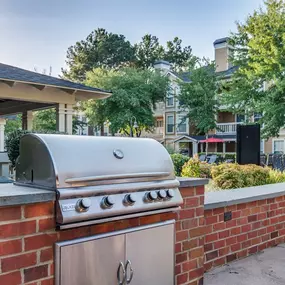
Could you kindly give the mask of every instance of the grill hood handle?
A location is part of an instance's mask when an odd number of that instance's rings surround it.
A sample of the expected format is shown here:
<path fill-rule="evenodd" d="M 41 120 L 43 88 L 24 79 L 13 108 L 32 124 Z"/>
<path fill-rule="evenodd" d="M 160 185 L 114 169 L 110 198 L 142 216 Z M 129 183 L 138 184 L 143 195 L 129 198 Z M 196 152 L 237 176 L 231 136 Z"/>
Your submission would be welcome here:
<path fill-rule="evenodd" d="M 67 183 L 89 182 L 94 181 L 113 180 L 118 179 L 133 178 L 152 177 L 166 177 L 172 174 L 168 172 L 145 172 L 144 173 L 140 173 L 120 174 L 110 175 L 90 176 L 83 177 L 69 178 L 64 181 Z"/>

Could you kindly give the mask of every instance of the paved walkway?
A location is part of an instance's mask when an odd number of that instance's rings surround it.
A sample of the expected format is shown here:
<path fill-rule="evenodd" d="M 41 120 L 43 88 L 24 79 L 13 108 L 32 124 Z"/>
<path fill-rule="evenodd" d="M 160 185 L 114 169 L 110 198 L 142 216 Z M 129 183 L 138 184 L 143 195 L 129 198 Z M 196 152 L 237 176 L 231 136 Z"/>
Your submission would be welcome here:
<path fill-rule="evenodd" d="M 285 285 L 285 244 L 283 244 L 273 248 L 267 249 L 263 252 L 246 258 L 241 260 L 236 261 L 229 264 L 213 270 L 205 274 L 205 285 Z"/>

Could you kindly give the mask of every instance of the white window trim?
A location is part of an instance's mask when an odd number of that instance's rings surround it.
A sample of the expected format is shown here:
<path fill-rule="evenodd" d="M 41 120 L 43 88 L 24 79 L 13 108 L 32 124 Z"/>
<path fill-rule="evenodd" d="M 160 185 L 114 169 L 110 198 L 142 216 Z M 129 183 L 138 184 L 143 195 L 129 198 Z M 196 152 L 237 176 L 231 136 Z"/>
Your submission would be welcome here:
<path fill-rule="evenodd" d="M 188 118 L 186 118 L 185 122 L 186 126 L 186 130 L 185 132 L 181 132 L 179 131 L 180 117 L 185 117 L 182 115 L 178 115 L 177 118 L 176 122 L 177 120 L 177 128 L 176 130 L 177 134 L 187 134 L 188 132 L 187 128 L 188 124 Z"/>
<path fill-rule="evenodd" d="M 265 152 L 265 140 L 264 139 L 260 140 L 262 141 L 262 146 L 263 152 L 260 148 L 260 151 L 263 155 Z"/>
<path fill-rule="evenodd" d="M 272 153 L 274 153 L 274 142 L 277 141 L 283 141 L 283 149 L 285 152 L 285 140 L 280 138 L 281 139 L 272 139 Z"/>
<path fill-rule="evenodd" d="M 168 96 L 166 96 L 166 107 L 174 107 L 175 105 L 175 88 L 171 87 L 170 88 L 172 89 L 173 93 L 173 104 L 171 105 L 168 104 Z"/>
<path fill-rule="evenodd" d="M 166 121 L 165 128 L 166 134 L 175 134 L 175 117 L 174 113 L 168 113 L 170 114 L 166 114 Z M 173 117 L 173 132 L 168 132 L 168 117 Z"/>

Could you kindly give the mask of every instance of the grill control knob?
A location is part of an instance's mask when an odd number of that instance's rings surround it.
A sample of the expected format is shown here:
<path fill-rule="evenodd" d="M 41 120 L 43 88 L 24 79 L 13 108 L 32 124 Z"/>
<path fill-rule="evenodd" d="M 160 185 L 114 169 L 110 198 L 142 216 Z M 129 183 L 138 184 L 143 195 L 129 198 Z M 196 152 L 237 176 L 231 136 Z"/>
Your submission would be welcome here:
<path fill-rule="evenodd" d="M 156 191 L 152 191 L 148 193 L 147 196 L 150 201 L 154 201 L 155 200 L 158 198 L 157 192 Z"/>
<path fill-rule="evenodd" d="M 82 199 L 77 202 L 76 209 L 77 211 L 82 212 L 88 211 L 91 205 L 92 204 L 91 199 L 87 198 L 84 198 Z"/>
<path fill-rule="evenodd" d="M 161 190 L 159 191 L 158 192 L 158 196 L 162 199 L 166 198 L 167 194 L 165 190 Z"/>
<path fill-rule="evenodd" d="M 172 189 L 170 189 L 167 191 L 167 195 L 169 198 L 173 198 L 175 193 L 174 192 Z"/>
<path fill-rule="evenodd" d="M 135 203 L 136 202 L 136 198 L 134 194 L 127 194 L 124 199 L 124 203 L 129 204 L 127 205 L 131 205 Z"/>
<path fill-rule="evenodd" d="M 112 198 L 114 197 L 108 196 L 107 196 L 103 198 L 101 203 L 101 207 L 104 208 L 111 208 L 115 203 L 114 199 Z"/>

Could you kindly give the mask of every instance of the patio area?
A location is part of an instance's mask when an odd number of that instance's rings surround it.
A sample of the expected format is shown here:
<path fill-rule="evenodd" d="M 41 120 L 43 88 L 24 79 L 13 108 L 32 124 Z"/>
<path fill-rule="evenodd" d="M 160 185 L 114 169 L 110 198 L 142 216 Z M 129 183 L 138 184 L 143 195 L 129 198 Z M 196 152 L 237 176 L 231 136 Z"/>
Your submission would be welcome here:
<path fill-rule="evenodd" d="M 285 262 L 285 244 L 281 244 L 275 247 L 267 249 L 262 252 L 240 260 L 236 261 L 215 269 L 205 274 L 204 285 L 275 285 L 285 285 L 285 272 L 284 268 Z"/>

